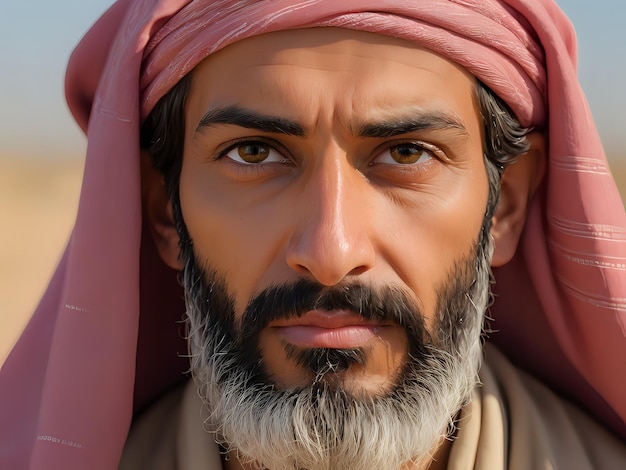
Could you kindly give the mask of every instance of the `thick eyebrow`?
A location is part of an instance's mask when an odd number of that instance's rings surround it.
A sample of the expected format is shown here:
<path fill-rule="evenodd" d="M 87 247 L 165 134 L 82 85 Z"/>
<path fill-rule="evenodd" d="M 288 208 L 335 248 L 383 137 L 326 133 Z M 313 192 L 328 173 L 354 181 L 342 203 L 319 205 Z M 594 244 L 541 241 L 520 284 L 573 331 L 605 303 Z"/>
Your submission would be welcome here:
<path fill-rule="evenodd" d="M 402 117 L 385 121 L 365 124 L 360 127 L 358 135 L 362 137 L 383 138 L 387 138 L 418 131 L 439 130 L 443 130 L 452 129 L 463 135 L 468 136 L 469 134 L 461 120 L 453 116 L 436 112 L 437 113 L 429 113 L 417 112 L 414 116 Z"/>
<path fill-rule="evenodd" d="M 305 133 L 301 125 L 295 122 L 285 118 L 268 115 L 234 105 L 219 107 L 209 110 L 201 119 L 196 129 L 196 132 L 216 124 L 222 124 L 235 125 L 241 127 L 258 130 L 258 131 L 304 137 Z"/>

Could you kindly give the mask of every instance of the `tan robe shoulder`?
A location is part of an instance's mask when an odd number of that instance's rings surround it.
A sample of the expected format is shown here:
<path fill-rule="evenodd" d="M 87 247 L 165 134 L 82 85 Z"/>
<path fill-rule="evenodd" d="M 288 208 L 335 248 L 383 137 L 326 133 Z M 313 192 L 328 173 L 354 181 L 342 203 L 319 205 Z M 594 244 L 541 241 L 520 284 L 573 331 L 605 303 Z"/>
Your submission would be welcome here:
<path fill-rule="evenodd" d="M 457 439 L 452 447 L 448 469 L 453 470 L 488 470 L 497 469 L 520 470 L 626 470 L 626 444 L 599 424 L 591 417 L 572 404 L 558 396 L 531 376 L 516 368 L 493 346 L 485 345 L 486 358 L 480 373 L 482 385 L 476 389 L 471 403 L 463 409 Z"/>
<path fill-rule="evenodd" d="M 200 400 L 196 385 L 190 380 L 166 395 L 140 416 L 133 424 L 125 446 L 119 470 L 222 470 L 222 463 L 218 448 L 213 438 L 204 428 L 203 422 L 208 413 Z"/>

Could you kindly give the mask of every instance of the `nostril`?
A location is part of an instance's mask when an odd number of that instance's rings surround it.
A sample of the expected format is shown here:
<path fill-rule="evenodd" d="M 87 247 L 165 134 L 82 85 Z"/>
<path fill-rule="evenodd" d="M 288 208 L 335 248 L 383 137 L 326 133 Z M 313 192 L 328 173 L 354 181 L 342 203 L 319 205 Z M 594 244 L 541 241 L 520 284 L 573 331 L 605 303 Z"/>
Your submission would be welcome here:
<path fill-rule="evenodd" d="M 364 273 L 370 269 L 368 267 L 363 265 L 364 266 L 360 266 L 353 269 L 347 274 L 350 275 L 356 276 Z"/>
<path fill-rule="evenodd" d="M 300 264 L 297 264 L 293 265 L 292 269 L 294 269 L 297 273 L 306 277 L 310 277 L 314 278 L 314 276 L 310 269 L 305 266 L 305 265 Z"/>

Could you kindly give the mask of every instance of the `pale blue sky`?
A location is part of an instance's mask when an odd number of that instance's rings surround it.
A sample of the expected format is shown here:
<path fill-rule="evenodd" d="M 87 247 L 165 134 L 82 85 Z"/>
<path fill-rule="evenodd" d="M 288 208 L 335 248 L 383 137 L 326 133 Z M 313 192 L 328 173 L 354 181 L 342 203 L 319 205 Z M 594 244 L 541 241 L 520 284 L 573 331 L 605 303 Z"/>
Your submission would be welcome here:
<path fill-rule="evenodd" d="M 35 155 L 46 158 L 58 158 L 62 156 L 83 156 L 84 138 L 66 110 L 63 93 L 63 81 L 65 65 L 73 47 L 92 22 L 111 4 L 112 0 L 34 0 L 19 2 L 6 0 L 0 8 L 0 119 L 0 157 L 15 155 Z M 608 154 L 615 160 L 626 161 L 626 47 L 626 0 L 557 0 L 572 20 L 578 32 L 580 57 L 580 79 L 588 98 Z"/>

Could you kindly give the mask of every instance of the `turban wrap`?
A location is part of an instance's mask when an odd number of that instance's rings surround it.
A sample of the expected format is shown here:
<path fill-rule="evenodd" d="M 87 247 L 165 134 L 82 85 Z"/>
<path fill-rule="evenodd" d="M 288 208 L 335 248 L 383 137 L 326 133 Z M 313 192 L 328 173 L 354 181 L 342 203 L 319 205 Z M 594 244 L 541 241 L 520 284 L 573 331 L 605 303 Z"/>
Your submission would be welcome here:
<path fill-rule="evenodd" d="M 548 130 L 549 152 L 545 182 L 532 201 L 518 253 L 509 264 L 495 271 L 497 299 L 491 313 L 500 332 L 493 337 L 513 360 L 587 408 L 615 431 L 626 437 L 626 373 L 626 217 L 589 110 L 576 77 L 576 41 L 570 22 L 552 0 L 121 0 L 114 4 L 84 37 L 71 58 L 67 76 L 67 98 L 75 118 L 88 135 L 87 157 L 77 220 L 64 255 L 35 314 L 4 365 L 0 377 L 0 461 L 5 469 L 114 469 L 117 465 L 134 412 L 177 381 L 188 366 L 175 355 L 187 352 L 175 323 L 184 311 L 175 273 L 162 265 L 146 230 L 142 230 L 142 206 L 139 131 L 142 120 L 173 85 L 211 53 L 244 38 L 277 30 L 329 26 L 355 29 L 398 37 L 426 47 L 464 66 L 506 101 L 524 126 Z"/>

